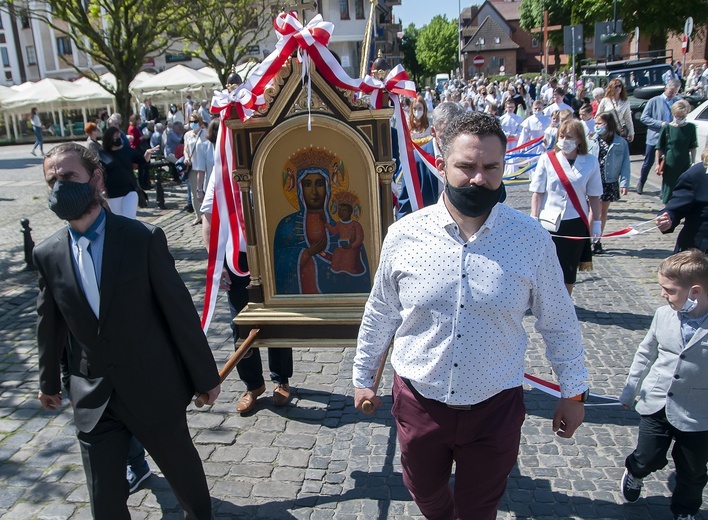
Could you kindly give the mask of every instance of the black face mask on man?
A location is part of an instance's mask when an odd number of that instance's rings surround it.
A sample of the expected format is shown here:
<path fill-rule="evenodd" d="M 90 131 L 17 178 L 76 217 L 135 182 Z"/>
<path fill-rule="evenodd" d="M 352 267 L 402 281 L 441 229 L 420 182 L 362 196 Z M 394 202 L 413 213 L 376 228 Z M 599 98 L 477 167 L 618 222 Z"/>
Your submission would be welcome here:
<path fill-rule="evenodd" d="M 91 205 L 95 200 L 94 188 L 90 182 L 82 183 L 71 181 L 56 181 L 53 186 L 48 199 L 48 206 L 60 219 L 68 221 L 76 220 L 83 216 L 89 209 Z"/>
<path fill-rule="evenodd" d="M 495 191 L 478 185 L 472 185 L 461 187 L 455 187 L 446 182 L 445 187 L 445 193 L 447 198 L 454 207 L 464 215 L 472 218 L 481 216 L 489 212 L 499 201 L 501 197 L 503 188 L 502 183 Z"/>

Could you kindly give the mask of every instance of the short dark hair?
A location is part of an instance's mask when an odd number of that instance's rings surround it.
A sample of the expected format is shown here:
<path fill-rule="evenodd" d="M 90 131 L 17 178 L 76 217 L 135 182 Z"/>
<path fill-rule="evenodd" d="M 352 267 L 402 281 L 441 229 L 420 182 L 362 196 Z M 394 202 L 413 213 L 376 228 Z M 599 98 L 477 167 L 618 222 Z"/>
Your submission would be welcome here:
<path fill-rule="evenodd" d="M 480 137 L 495 136 L 499 138 L 503 148 L 506 149 L 507 139 L 502 129 L 500 122 L 493 116 L 479 112 L 465 112 L 451 120 L 447 125 L 440 139 L 443 156 L 446 161 L 449 156 L 451 143 L 460 135 L 465 134 L 475 135 Z"/>
<path fill-rule="evenodd" d="M 72 142 L 65 143 L 62 143 L 49 150 L 45 155 L 44 160 L 61 155 L 71 153 L 76 154 L 78 157 L 82 166 L 83 166 L 92 178 L 96 170 L 104 171 L 103 170 L 101 163 L 97 154 L 92 150 L 85 146 Z"/>
<path fill-rule="evenodd" d="M 670 256 L 659 264 L 658 269 L 658 273 L 685 288 L 695 285 L 699 285 L 708 291 L 708 255 L 697 249 L 690 249 Z"/>

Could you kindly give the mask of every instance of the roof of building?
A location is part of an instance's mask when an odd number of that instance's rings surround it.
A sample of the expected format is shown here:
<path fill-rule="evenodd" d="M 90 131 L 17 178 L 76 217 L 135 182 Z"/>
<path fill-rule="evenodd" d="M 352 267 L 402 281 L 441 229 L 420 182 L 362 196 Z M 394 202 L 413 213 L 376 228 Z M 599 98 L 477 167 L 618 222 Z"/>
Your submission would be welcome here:
<path fill-rule="evenodd" d="M 520 19 L 519 9 L 520 9 L 521 2 L 512 0 L 490 0 L 489 2 L 499 13 L 506 21 L 514 21 Z"/>
<path fill-rule="evenodd" d="M 462 52 L 490 51 L 495 50 L 503 50 L 516 49 L 520 48 L 492 17 L 488 15 L 462 50 Z M 481 39 L 485 42 L 478 47 L 477 42 Z"/>

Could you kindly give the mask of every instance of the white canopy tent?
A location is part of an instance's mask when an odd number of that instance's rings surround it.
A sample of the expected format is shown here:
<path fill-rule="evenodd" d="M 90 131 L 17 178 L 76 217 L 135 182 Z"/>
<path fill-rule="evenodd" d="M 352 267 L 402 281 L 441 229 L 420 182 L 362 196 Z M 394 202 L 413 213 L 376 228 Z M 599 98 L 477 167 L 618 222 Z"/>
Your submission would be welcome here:
<path fill-rule="evenodd" d="M 82 83 L 78 84 L 53 78 L 46 78 L 38 82 L 25 87 L 12 95 L 0 101 L 0 105 L 5 114 L 12 117 L 15 136 L 19 141 L 18 121 L 20 116 L 27 113 L 34 106 L 40 111 L 53 113 L 58 112 L 59 130 L 63 137 L 65 133 L 62 110 L 81 109 L 85 125 L 87 119 L 86 112 L 87 108 L 105 107 L 113 104 L 113 96 L 98 85 Z"/>
<path fill-rule="evenodd" d="M 200 97 L 210 97 L 215 89 L 222 89 L 216 73 L 209 74 L 178 64 L 146 80 L 137 86 L 131 88 L 132 94 L 140 101 L 147 97 L 153 98 L 153 102 L 157 101 L 167 104 L 173 102 L 182 102 L 185 95 L 190 94 Z"/>

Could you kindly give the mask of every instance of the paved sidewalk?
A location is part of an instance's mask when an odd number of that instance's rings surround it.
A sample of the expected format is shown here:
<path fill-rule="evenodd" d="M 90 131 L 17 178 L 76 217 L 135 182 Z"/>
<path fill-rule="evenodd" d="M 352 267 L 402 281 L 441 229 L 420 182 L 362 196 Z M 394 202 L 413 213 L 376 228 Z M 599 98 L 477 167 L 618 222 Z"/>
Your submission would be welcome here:
<path fill-rule="evenodd" d="M 189 423 L 205 465 L 213 497 L 215 518 L 312 519 L 381 519 L 422 518 L 403 485 L 390 406 L 391 368 L 385 370 L 382 388 L 385 403 L 372 418 L 354 411 L 350 380 L 353 349 L 304 349 L 295 351 L 294 400 L 287 408 L 275 408 L 268 392 L 255 413 L 244 418 L 235 413 L 235 403 L 243 388 L 235 373 L 225 382 L 219 402 L 209 410 L 189 409 Z M 23 271 L 19 218 L 30 217 L 36 243 L 62 226 L 47 209 L 39 160 L 26 158 L 25 147 L 0 148 L 0 479 L 0 516 L 5 519 L 90 519 L 86 487 L 69 407 L 58 414 L 41 411 L 37 399 L 37 358 L 34 334 L 35 275 Z M 668 480 L 672 466 L 647 478 L 642 500 L 633 505 L 622 504 L 618 487 L 624 459 L 636 442 L 638 415 L 615 406 L 587 408 L 586 421 L 571 440 L 554 437 L 550 420 L 556 399 L 526 388 L 527 419 L 523 427 L 518 467 L 513 471 L 497 518 L 670 519 Z M 634 352 L 649 325 L 655 308 L 662 304 L 655 278 L 656 265 L 672 251 L 675 236 L 662 236 L 656 231 L 630 238 L 603 241 L 608 253 L 595 258 L 595 272 L 581 273 L 573 296 L 582 327 L 593 393 L 617 396 L 622 387 Z M 164 227 L 179 270 L 201 310 L 205 257 L 198 228 L 191 225 L 192 216 L 176 209 L 184 205 L 182 187 L 168 187 L 170 210 L 141 209 L 139 217 Z M 134 519 L 181 518 L 180 508 L 156 466 L 151 464 L 155 473 L 129 501 Z M 609 231 L 651 219 L 661 207 L 655 184 L 641 196 L 632 193 L 610 209 Z M 222 295 L 209 337 L 219 366 L 233 350 L 226 301 Z M 541 339 L 529 317 L 526 325 L 531 339 L 527 357 L 527 372 L 552 380 Z M 509 187 L 509 204 L 527 213 L 531 202 L 526 185 Z M 634 157 L 633 171 L 638 171 L 640 157 Z"/>

